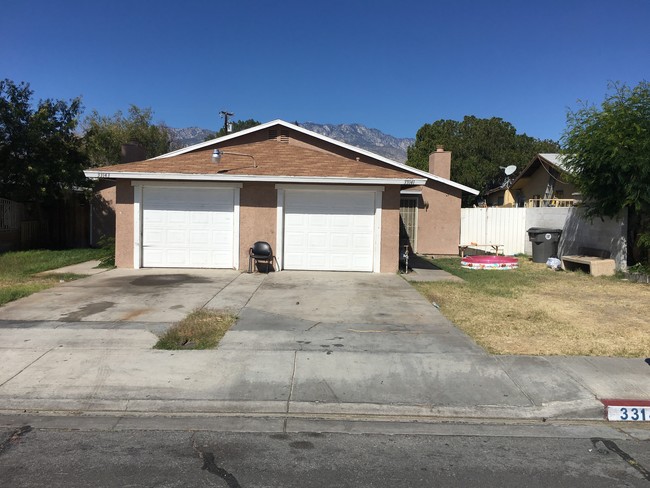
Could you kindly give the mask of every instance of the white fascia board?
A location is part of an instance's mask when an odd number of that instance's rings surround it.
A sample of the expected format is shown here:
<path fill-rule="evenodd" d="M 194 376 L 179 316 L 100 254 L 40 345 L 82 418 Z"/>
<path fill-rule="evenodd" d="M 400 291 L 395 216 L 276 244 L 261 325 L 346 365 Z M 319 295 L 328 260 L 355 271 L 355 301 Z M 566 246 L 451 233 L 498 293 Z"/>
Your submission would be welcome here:
<path fill-rule="evenodd" d="M 181 149 L 165 154 L 156 157 L 151 159 L 161 159 L 176 156 L 215 144 L 220 143 L 261 130 L 263 130 L 271 126 L 280 125 L 343 148 L 353 151 L 380 161 L 392 166 L 415 174 L 453 187 L 478 196 L 479 191 L 445 178 L 440 177 L 396 161 L 389 159 L 377 154 L 339 141 L 284 121 L 279 119 L 272 121 L 228 135 Z"/>
<path fill-rule="evenodd" d="M 305 184 L 276 184 L 275 186 L 276 190 L 299 190 L 297 191 L 305 190 L 312 191 L 316 190 L 335 191 L 361 191 L 384 192 L 386 187 L 382 186 L 365 185 L 361 186 L 345 185 L 333 185 Z"/>
<path fill-rule="evenodd" d="M 224 188 L 231 189 L 244 187 L 242 182 L 225 182 L 185 181 L 181 182 L 177 181 L 139 180 L 131 180 L 131 186 L 161 187 L 172 188 L 176 188 L 180 187 L 185 188 L 200 188 L 215 189 Z"/>
<path fill-rule="evenodd" d="M 85 175 L 90 178 L 109 178 L 139 180 L 210 181 L 233 182 L 246 182 L 250 181 L 259 182 L 294 183 L 352 184 L 365 185 L 424 185 L 427 180 L 418 178 L 357 178 L 335 177 L 316 177 L 248 175 L 199 174 L 124 172 L 107 172 L 86 170 Z"/>

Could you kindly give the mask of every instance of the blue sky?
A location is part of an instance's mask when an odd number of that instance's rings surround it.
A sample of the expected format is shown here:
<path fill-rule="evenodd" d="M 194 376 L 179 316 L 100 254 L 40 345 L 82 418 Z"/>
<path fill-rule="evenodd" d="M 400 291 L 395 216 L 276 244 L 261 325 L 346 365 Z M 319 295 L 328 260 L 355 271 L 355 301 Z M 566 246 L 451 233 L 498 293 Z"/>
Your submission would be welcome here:
<path fill-rule="evenodd" d="M 0 77 L 29 82 L 37 98 L 72 98 L 81 95 L 87 112 L 94 109 L 107 116 L 132 104 L 154 109 L 155 119 L 174 127 L 196 126 L 215 129 L 221 126 L 218 110 L 229 109 L 237 119 L 308 121 L 323 123 L 361 123 L 399 137 L 413 137 L 422 125 L 442 118 L 460 120 L 465 115 L 498 116 L 514 124 L 518 132 L 541 138 L 559 138 L 565 126 L 567 108 L 576 108 L 578 99 L 599 103 L 613 80 L 634 85 L 650 76 L 650 3 L 646 0 L 576 0 L 529 2 L 523 0 L 427 1 L 281 1 L 112 1 L 108 2 L 4 0 L 0 12 Z"/>

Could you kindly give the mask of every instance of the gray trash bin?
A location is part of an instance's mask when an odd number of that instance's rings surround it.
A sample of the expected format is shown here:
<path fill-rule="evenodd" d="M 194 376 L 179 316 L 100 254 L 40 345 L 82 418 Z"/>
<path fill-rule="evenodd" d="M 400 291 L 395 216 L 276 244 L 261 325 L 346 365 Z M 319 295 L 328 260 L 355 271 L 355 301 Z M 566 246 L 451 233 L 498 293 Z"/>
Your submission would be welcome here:
<path fill-rule="evenodd" d="M 528 229 L 529 240 L 532 242 L 533 258 L 533 262 L 540 263 L 545 263 L 551 257 L 557 257 L 559 239 L 562 232 L 562 229 L 533 227 Z"/>

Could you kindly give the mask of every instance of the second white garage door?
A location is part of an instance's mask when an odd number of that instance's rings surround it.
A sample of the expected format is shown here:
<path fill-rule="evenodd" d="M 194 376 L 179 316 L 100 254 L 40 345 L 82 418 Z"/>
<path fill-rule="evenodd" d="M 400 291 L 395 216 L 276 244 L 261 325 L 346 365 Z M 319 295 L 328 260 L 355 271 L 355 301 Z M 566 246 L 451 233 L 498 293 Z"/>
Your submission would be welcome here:
<path fill-rule="evenodd" d="M 142 197 L 142 267 L 214 268 L 232 268 L 234 264 L 234 214 L 235 190 L 230 188 L 186 188 L 144 187 Z"/>
<path fill-rule="evenodd" d="M 375 191 L 337 191 L 287 190 L 285 194 L 284 231 L 284 269 L 301 270 L 373 271 L 375 222 Z"/>

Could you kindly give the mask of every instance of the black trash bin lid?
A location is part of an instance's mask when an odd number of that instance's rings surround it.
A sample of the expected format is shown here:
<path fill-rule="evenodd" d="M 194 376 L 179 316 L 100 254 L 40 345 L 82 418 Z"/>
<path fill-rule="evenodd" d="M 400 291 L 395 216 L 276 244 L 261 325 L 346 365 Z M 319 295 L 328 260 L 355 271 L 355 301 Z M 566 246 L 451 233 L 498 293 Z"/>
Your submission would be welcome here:
<path fill-rule="evenodd" d="M 552 228 L 530 227 L 527 231 L 528 233 L 533 234 L 558 233 L 562 233 L 562 229 Z"/>

